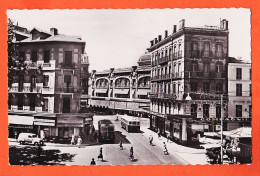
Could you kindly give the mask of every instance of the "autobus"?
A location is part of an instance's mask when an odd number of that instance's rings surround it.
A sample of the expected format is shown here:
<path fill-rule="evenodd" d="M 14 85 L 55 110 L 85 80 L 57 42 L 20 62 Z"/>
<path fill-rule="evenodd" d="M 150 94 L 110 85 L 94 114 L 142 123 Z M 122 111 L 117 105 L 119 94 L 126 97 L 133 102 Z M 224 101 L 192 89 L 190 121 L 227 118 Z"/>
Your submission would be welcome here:
<path fill-rule="evenodd" d="M 124 115 L 124 116 L 121 117 L 121 123 L 122 129 L 123 127 L 126 131 L 131 132 L 139 132 L 140 130 L 140 120 L 136 117 Z"/>
<path fill-rule="evenodd" d="M 109 120 L 105 120 L 105 119 L 103 120 L 99 120 L 98 123 L 98 135 L 99 141 L 109 141 L 113 142 L 115 139 L 115 134 L 114 127 L 113 123 Z"/>

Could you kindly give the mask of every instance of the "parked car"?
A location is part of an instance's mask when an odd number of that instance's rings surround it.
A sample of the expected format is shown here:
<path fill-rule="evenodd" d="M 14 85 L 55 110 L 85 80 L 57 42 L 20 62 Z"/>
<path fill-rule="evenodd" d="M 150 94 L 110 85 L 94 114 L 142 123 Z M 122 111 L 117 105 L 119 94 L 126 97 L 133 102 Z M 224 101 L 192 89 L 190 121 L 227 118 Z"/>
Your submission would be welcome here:
<path fill-rule="evenodd" d="M 22 145 L 22 144 L 29 143 L 35 145 L 43 145 L 44 143 L 43 139 L 42 139 L 36 136 L 38 135 L 31 133 L 20 133 L 18 138 L 18 142 Z"/>

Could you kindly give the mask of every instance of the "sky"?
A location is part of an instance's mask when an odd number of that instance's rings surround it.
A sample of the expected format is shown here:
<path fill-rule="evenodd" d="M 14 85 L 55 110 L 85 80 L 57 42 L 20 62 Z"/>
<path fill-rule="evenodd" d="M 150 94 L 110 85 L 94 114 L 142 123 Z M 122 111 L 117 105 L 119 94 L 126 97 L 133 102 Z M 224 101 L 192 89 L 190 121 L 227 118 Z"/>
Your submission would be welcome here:
<path fill-rule="evenodd" d="M 138 60 L 147 50 L 150 45 L 150 41 L 160 35 L 164 36 L 164 31 L 168 30 L 170 35 L 173 30 L 173 24 L 178 26 L 180 19 L 185 19 L 185 26 L 190 27 L 197 27 L 206 25 L 211 26 L 220 26 L 220 19 L 227 19 L 229 22 L 229 56 L 243 59 L 245 61 L 251 62 L 251 25 L 250 21 L 251 15 L 250 9 L 237 8 L 225 9 L 126 9 L 102 9 L 62 10 L 7 10 L 7 16 L 17 22 L 20 26 L 28 28 L 30 30 L 34 27 L 49 31 L 53 27 L 57 28 L 59 33 L 70 35 L 80 35 L 86 43 L 86 52 L 89 57 L 90 66 L 90 70 L 95 70 L 99 71 L 114 68 L 119 68 L 130 67 L 136 65 Z"/>

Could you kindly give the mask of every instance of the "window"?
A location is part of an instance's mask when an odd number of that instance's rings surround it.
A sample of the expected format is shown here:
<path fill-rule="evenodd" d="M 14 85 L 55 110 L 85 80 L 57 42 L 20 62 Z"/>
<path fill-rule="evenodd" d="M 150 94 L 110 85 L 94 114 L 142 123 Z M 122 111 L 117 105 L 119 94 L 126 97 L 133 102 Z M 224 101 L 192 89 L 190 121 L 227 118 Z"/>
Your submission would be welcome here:
<path fill-rule="evenodd" d="M 249 95 L 252 96 L 251 88 L 251 84 L 249 84 Z"/>
<path fill-rule="evenodd" d="M 64 75 L 64 82 L 69 83 L 71 83 L 71 75 Z"/>
<path fill-rule="evenodd" d="M 242 96 L 242 84 L 236 84 L 236 96 Z"/>
<path fill-rule="evenodd" d="M 221 83 L 217 83 L 216 86 L 216 93 L 218 94 L 222 94 L 223 92 L 223 84 Z"/>
<path fill-rule="evenodd" d="M 217 63 L 216 68 L 216 72 L 218 73 L 222 73 L 223 71 L 223 67 L 222 63 Z"/>
<path fill-rule="evenodd" d="M 236 68 L 236 78 L 237 80 L 241 80 L 242 78 L 242 68 Z"/>
<path fill-rule="evenodd" d="M 242 105 L 236 105 L 236 117 L 242 117 Z"/>
<path fill-rule="evenodd" d="M 169 66 L 169 76 L 171 73 L 171 66 Z"/>
<path fill-rule="evenodd" d="M 210 69 L 210 64 L 209 63 L 205 63 L 204 66 L 204 72 L 209 73 Z"/>
<path fill-rule="evenodd" d="M 191 57 L 198 57 L 198 43 L 193 43 L 192 48 Z"/>
<path fill-rule="evenodd" d="M 32 51 L 32 62 L 37 62 L 37 51 Z"/>
<path fill-rule="evenodd" d="M 251 81 L 251 69 L 249 69 L 249 75 Z"/>
<path fill-rule="evenodd" d="M 32 75 L 31 78 L 31 88 L 35 88 L 36 86 L 36 75 Z"/>
<path fill-rule="evenodd" d="M 210 55 L 210 47 L 209 43 L 204 43 L 204 47 L 203 50 L 204 48 L 203 55 L 205 57 L 209 57 Z"/>
<path fill-rule="evenodd" d="M 222 44 L 217 44 L 216 47 L 216 56 L 218 57 L 222 57 L 223 49 L 223 48 Z"/>
<path fill-rule="evenodd" d="M 171 114 L 171 103 L 169 103 L 169 114 Z"/>
<path fill-rule="evenodd" d="M 168 94 L 172 93 L 171 92 L 171 88 L 169 83 L 168 85 Z"/>
<path fill-rule="evenodd" d="M 72 51 L 65 51 L 65 67 L 71 67 L 72 65 Z"/>
<path fill-rule="evenodd" d="M 191 65 L 191 71 L 195 72 L 196 71 L 198 70 L 198 63 L 196 62 L 192 62 Z"/>
<path fill-rule="evenodd" d="M 175 95 L 176 91 L 176 84 L 173 84 L 173 92 Z"/>
<path fill-rule="evenodd" d="M 203 118 L 209 118 L 209 104 L 203 104 Z"/>
<path fill-rule="evenodd" d="M 216 118 L 221 118 L 221 105 L 220 104 L 216 104 Z"/>
<path fill-rule="evenodd" d="M 210 83 L 204 83 L 203 86 L 203 91 L 208 93 L 209 91 L 210 93 Z"/>
<path fill-rule="evenodd" d="M 191 115 L 195 117 L 196 119 L 197 115 L 197 104 L 191 104 Z"/>
<path fill-rule="evenodd" d="M 49 75 L 44 75 L 44 79 L 43 86 L 48 86 L 49 80 Z"/>
<path fill-rule="evenodd" d="M 251 119 L 252 115 L 252 105 L 249 105 L 249 116 Z"/>
<path fill-rule="evenodd" d="M 191 85 L 191 92 L 196 92 L 197 90 L 198 84 L 196 83 L 190 83 Z"/>
<path fill-rule="evenodd" d="M 44 51 L 44 63 L 49 63 L 50 59 L 50 51 Z"/>

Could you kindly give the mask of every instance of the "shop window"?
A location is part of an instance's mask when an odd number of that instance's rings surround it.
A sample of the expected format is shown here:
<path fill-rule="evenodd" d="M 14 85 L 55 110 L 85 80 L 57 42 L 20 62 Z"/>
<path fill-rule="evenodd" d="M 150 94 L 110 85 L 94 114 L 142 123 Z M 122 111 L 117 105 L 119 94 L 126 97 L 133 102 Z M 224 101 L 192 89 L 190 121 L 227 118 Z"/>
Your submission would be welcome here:
<path fill-rule="evenodd" d="M 236 117 L 242 117 L 242 105 L 236 105 Z"/>

